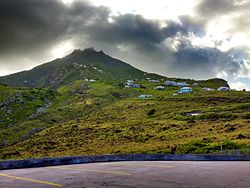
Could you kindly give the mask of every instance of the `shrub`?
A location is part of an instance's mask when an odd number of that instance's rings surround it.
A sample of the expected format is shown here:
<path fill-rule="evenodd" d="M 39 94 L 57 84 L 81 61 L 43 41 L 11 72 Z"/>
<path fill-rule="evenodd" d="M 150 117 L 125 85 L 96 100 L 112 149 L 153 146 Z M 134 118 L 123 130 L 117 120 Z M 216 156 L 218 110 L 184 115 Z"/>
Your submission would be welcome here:
<path fill-rule="evenodd" d="M 250 104 L 241 104 L 243 105 L 239 105 L 238 108 L 238 109 L 245 110 L 250 109 Z"/>
<path fill-rule="evenodd" d="M 250 113 L 246 113 L 248 114 L 244 114 L 243 117 L 245 119 L 250 119 Z"/>
<path fill-rule="evenodd" d="M 206 120 L 212 120 L 223 119 L 227 119 L 232 120 L 238 117 L 237 116 L 237 115 L 229 113 L 207 113 L 196 117 L 197 119 Z"/>
<path fill-rule="evenodd" d="M 147 114 L 149 116 L 154 115 L 156 113 L 156 109 L 152 109 L 148 111 Z"/>

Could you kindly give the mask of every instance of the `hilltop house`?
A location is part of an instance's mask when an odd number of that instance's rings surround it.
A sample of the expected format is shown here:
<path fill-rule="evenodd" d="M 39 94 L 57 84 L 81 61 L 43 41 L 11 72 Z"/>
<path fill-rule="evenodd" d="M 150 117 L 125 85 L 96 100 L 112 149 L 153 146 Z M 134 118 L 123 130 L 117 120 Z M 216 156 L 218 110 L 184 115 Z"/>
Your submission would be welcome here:
<path fill-rule="evenodd" d="M 206 87 L 205 88 L 204 86 L 203 91 L 215 91 L 215 89 Z"/>
<path fill-rule="evenodd" d="M 161 81 L 157 80 L 148 80 L 148 82 L 155 83 L 159 83 Z"/>
<path fill-rule="evenodd" d="M 172 81 L 166 81 L 164 84 L 167 86 L 175 86 L 176 84 L 176 82 Z"/>
<path fill-rule="evenodd" d="M 194 86 L 198 86 L 200 84 L 196 83 L 191 84 Z"/>
<path fill-rule="evenodd" d="M 177 81 L 176 86 L 182 87 L 186 87 L 190 85 L 185 82 L 178 82 Z"/>
<path fill-rule="evenodd" d="M 185 87 L 189 86 L 190 85 L 185 82 L 180 82 L 170 81 L 166 81 L 164 84 L 167 86 L 172 86 Z"/>
<path fill-rule="evenodd" d="M 153 89 L 158 90 L 164 90 L 166 88 L 163 86 L 157 86 Z"/>
<path fill-rule="evenodd" d="M 147 94 L 143 94 L 141 95 L 137 98 L 142 99 L 151 98 L 153 96 L 148 94 Z"/>
<path fill-rule="evenodd" d="M 221 91 L 229 91 L 231 89 L 228 87 L 220 87 L 216 90 Z"/>
<path fill-rule="evenodd" d="M 176 93 L 180 94 L 184 94 L 191 93 L 193 92 L 193 89 L 190 87 L 183 87 Z"/>
<path fill-rule="evenodd" d="M 134 83 L 134 81 L 132 80 L 127 80 L 127 83 L 125 85 L 126 88 L 141 88 L 141 85 L 139 84 Z"/>

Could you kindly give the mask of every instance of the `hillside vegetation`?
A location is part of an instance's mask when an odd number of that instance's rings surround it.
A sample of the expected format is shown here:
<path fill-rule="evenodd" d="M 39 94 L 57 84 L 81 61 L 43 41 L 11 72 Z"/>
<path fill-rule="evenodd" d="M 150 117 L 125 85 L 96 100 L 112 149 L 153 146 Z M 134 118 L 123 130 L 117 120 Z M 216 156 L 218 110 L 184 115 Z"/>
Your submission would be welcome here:
<path fill-rule="evenodd" d="M 250 92 L 236 91 L 202 91 L 203 87 L 217 88 L 221 86 L 227 86 L 227 82 L 220 79 L 215 79 L 200 81 L 168 78 L 154 74 L 145 73 L 135 69 L 131 72 L 132 67 L 126 64 L 122 65 L 124 74 L 112 73 L 110 66 L 100 68 L 103 64 L 90 66 L 91 62 L 80 67 L 80 61 L 76 64 L 71 64 L 72 73 L 62 74 L 62 78 L 52 82 L 35 82 L 42 83 L 43 88 L 34 87 L 24 87 L 22 81 L 22 87 L 13 87 L 2 84 L 0 86 L 0 159 L 16 159 L 36 157 L 84 155 L 95 154 L 129 153 L 216 153 L 220 151 L 221 147 L 225 150 L 250 148 Z M 155 90 L 155 86 L 164 85 L 165 80 L 186 81 L 191 85 L 197 83 L 193 88 L 193 93 L 188 94 L 174 95 L 181 87 L 168 86 L 163 90 Z M 133 79 L 143 88 L 126 88 L 125 84 L 127 79 Z M 15 82 L 19 74 L 8 77 L 12 79 L 12 85 L 19 85 L 21 82 Z M 153 95 L 149 98 L 141 99 L 137 97 L 143 94 Z M 149 81 L 149 77 L 160 81 L 155 83 Z M 32 74 L 35 68 L 28 72 L 24 75 Z M 43 81 L 48 77 L 42 77 Z M 64 67 L 60 65 L 60 70 Z"/>

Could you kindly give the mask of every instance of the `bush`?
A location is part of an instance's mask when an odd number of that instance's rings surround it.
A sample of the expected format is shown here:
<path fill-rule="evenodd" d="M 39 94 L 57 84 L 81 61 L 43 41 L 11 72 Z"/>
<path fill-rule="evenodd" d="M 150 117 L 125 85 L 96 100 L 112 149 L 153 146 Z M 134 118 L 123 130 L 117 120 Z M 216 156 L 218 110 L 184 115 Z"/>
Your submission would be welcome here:
<path fill-rule="evenodd" d="M 239 105 L 238 108 L 238 109 L 245 110 L 250 109 L 250 104 L 241 104 L 243 105 Z"/>
<path fill-rule="evenodd" d="M 223 150 L 227 150 L 240 149 L 246 147 L 242 144 L 238 144 L 229 140 L 227 140 L 221 143 L 214 144 L 208 143 L 210 142 L 209 140 L 207 141 L 196 140 L 185 144 L 179 145 L 176 150 L 176 153 L 187 154 L 204 154 L 213 153 L 217 152 L 221 150 L 221 144 Z"/>
<path fill-rule="evenodd" d="M 243 117 L 245 119 L 250 119 L 250 113 L 246 113 L 248 114 L 244 114 Z"/>
<path fill-rule="evenodd" d="M 198 154 L 203 153 L 207 153 L 206 148 L 207 144 L 199 140 L 195 140 L 185 144 L 179 145 L 176 150 L 176 153 L 187 154 L 194 153 Z"/>
<path fill-rule="evenodd" d="M 154 115 L 156 113 L 156 109 L 152 109 L 148 111 L 147 114 L 149 116 Z"/>
<path fill-rule="evenodd" d="M 207 113 L 196 117 L 197 119 L 206 120 L 212 120 L 223 119 L 227 119 L 232 120 L 238 117 L 237 116 L 237 115 L 229 113 Z"/>

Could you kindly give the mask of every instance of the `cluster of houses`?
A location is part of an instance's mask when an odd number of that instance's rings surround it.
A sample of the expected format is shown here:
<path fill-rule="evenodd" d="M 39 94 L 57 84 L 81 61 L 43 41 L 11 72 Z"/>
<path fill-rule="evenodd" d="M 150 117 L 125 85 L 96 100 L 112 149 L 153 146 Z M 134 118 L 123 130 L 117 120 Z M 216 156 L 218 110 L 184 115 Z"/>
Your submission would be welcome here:
<path fill-rule="evenodd" d="M 74 63 L 72 64 L 74 68 L 80 69 L 81 68 L 85 68 L 85 69 L 89 67 L 92 67 L 92 69 L 101 73 L 103 73 L 103 70 L 99 69 L 98 67 L 91 65 L 87 65 L 89 66 L 76 63 Z"/>
<path fill-rule="evenodd" d="M 176 86 L 181 87 L 177 92 L 172 95 L 184 94 L 191 93 L 193 92 L 193 88 L 190 86 L 199 86 L 199 84 L 197 83 L 189 84 L 186 82 L 181 82 L 169 81 L 165 81 L 164 83 L 165 86 L 159 85 L 159 86 L 154 87 L 155 90 L 165 90 L 165 87 L 166 86 Z M 140 86 L 142 85 L 136 83 L 132 80 L 127 80 L 127 82 L 125 85 L 125 87 L 136 88 L 141 88 L 144 86 Z M 152 96 L 153 95 L 143 94 L 138 97 L 138 98 L 142 99 L 151 98 Z M 217 90 L 218 91 L 229 91 L 232 90 L 228 87 L 219 87 Z M 211 88 L 207 87 L 205 87 L 204 86 L 203 91 L 216 91 L 216 89 Z M 153 80 L 148 78 L 148 82 L 154 83 L 158 83 L 161 81 L 157 80 Z"/>

